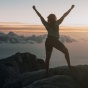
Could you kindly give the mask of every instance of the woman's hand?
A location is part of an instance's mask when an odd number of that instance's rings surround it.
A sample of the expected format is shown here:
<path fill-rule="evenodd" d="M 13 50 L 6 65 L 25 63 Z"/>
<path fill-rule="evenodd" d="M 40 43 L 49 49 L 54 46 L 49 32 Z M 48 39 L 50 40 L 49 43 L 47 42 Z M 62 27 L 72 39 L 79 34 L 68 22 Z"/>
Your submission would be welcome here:
<path fill-rule="evenodd" d="M 33 7 L 31 8 L 35 9 L 37 8 L 33 5 Z"/>
<path fill-rule="evenodd" d="M 72 5 L 71 8 L 72 9 L 76 6 L 74 5 Z"/>

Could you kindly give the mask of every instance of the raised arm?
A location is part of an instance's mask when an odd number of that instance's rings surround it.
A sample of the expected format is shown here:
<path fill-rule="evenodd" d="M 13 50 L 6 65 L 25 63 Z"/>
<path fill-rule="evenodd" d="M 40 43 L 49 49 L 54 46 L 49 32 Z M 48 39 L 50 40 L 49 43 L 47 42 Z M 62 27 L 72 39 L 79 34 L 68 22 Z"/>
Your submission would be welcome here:
<path fill-rule="evenodd" d="M 64 13 L 62 17 L 58 20 L 59 22 L 59 24 L 61 24 L 66 16 L 69 14 L 74 7 L 76 5 L 72 5 L 70 9 L 66 12 Z"/>
<path fill-rule="evenodd" d="M 37 10 L 35 6 L 33 6 L 33 8 L 37 14 L 40 18 L 41 20 L 45 20 L 44 19 L 42 16 Z"/>

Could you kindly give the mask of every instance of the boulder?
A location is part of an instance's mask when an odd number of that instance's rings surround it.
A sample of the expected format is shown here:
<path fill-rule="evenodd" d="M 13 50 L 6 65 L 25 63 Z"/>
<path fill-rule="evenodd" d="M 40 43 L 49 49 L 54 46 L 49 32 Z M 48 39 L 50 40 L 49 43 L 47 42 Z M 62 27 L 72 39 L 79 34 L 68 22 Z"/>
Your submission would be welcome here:
<path fill-rule="evenodd" d="M 4 59 L 1 59 L 0 62 L 0 88 L 4 85 L 11 84 L 13 83 L 11 82 L 15 82 L 13 81 L 17 79 L 23 74 L 29 72 L 38 71 L 36 70 L 44 69 L 44 61 L 41 59 L 36 59 L 38 58 L 34 55 L 30 53 L 26 52 L 27 53 L 21 53 L 20 52 L 16 53 L 16 54 L 11 56 Z"/>
<path fill-rule="evenodd" d="M 16 54 L 6 58 L 5 59 L 1 59 L 0 62 L 0 88 L 88 88 L 88 65 L 81 65 L 73 66 L 70 71 L 67 66 L 61 66 L 53 68 L 50 68 L 49 71 L 49 76 L 47 79 L 46 72 L 46 71 L 44 67 L 44 60 L 38 58 L 34 55 L 30 53 L 26 52 L 27 53 L 21 53 L 20 52 L 16 53 Z"/>

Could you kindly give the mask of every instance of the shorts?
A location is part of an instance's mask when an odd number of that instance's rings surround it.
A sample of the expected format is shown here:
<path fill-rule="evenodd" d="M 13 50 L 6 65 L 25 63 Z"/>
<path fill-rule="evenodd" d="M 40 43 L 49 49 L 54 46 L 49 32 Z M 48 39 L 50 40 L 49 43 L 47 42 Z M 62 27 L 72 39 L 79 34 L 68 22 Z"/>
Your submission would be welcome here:
<path fill-rule="evenodd" d="M 53 49 L 53 47 L 59 50 L 64 53 L 66 53 L 64 52 L 68 49 L 58 40 L 59 39 L 52 36 L 48 36 L 45 42 L 45 47 L 46 51 L 50 51 L 50 53 Z"/>

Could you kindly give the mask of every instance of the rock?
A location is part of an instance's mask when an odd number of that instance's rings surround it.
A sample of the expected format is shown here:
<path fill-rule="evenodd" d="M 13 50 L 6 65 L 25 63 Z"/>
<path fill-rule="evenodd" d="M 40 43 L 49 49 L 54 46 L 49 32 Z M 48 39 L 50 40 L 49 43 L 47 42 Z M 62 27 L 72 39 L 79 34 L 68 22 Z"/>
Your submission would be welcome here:
<path fill-rule="evenodd" d="M 16 53 L 16 54 L 11 56 L 4 59 L 1 59 L 0 62 L 0 88 L 4 85 L 6 85 L 15 84 L 11 82 L 15 82 L 17 78 L 18 79 L 23 73 L 36 71 L 40 69 L 44 69 L 44 62 L 41 58 L 41 61 L 39 58 L 38 60 L 36 56 L 32 54 L 27 52 L 25 53 L 18 53 L 20 52 Z"/>
<path fill-rule="evenodd" d="M 75 83 L 77 82 L 72 78 L 70 76 L 62 75 L 57 75 L 55 76 L 41 80 L 38 81 L 33 83 L 34 84 L 32 84 L 26 87 L 29 88 L 79 88 L 81 87 L 77 84 L 79 83 Z"/>
<path fill-rule="evenodd" d="M 88 65 L 80 65 L 72 67 L 71 71 L 69 70 L 67 66 L 61 66 L 53 68 L 50 68 L 49 71 L 49 77 L 47 78 L 46 74 L 46 70 L 44 68 L 44 61 L 41 59 L 39 59 L 34 55 L 30 53 L 26 52 L 27 53 L 21 53 L 20 52 L 16 53 L 17 54 L 11 56 L 4 59 L 1 59 L 0 62 L 0 88 L 88 88 Z"/>
<path fill-rule="evenodd" d="M 12 82 L 20 76 L 20 74 L 14 70 L 14 68 L 10 66 L 6 66 L 2 64 L 0 64 L 0 88 L 6 84 L 10 82 Z"/>
<path fill-rule="evenodd" d="M 45 62 L 41 59 L 37 59 L 37 70 L 45 68 L 44 63 Z"/>
<path fill-rule="evenodd" d="M 58 79 L 59 80 L 59 83 L 61 79 L 65 80 L 64 82 L 66 81 L 65 79 L 66 79 L 67 76 L 67 80 L 69 80 L 69 81 L 67 85 L 70 87 L 64 87 L 62 86 L 62 87 L 60 87 L 59 86 L 55 88 L 88 88 L 88 75 L 87 72 L 88 72 L 88 65 L 78 65 L 78 66 L 75 66 L 72 68 L 71 72 L 69 70 L 67 66 L 61 66 L 61 67 L 51 68 L 49 69 L 49 77 L 48 77 L 48 81 L 46 80 L 47 79 L 47 77 L 46 77 L 46 72 L 45 72 L 45 69 L 42 70 L 36 71 L 35 72 L 26 73 L 26 74 L 24 74 L 21 76 L 20 80 L 22 82 L 22 86 L 25 87 L 27 86 L 27 88 L 37 88 L 38 87 L 38 88 L 42 88 L 41 86 L 41 84 L 39 85 L 39 83 L 41 83 L 46 86 L 46 83 L 49 81 L 49 82 L 51 82 L 52 85 L 54 85 L 54 84 L 52 84 L 52 82 L 51 81 L 53 81 L 53 79 L 56 79 L 54 78 L 55 75 L 59 76 Z M 72 81 L 72 84 L 69 83 L 70 81 Z M 71 85 L 74 84 L 74 86 L 73 87 Z M 45 88 L 49 88 L 49 87 L 45 87 Z M 53 87 L 50 87 L 50 88 L 53 88 Z M 60 78 L 60 76 L 62 77 Z M 63 77 L 64 75 L 65 77 Z M 42 80 L 44 80 L 43 82 Z M 29 85 L 28 87 L 27 85 Z M 62 78 L 65 78 L 65 79 Z M 48 84 L 49 85 L 50 83 Z M 52 78 L 52 80 L 51 79 Z M 60 80 L 59 79 L 60 78 Z M 35 86 L 35 85 L 37 85 Z M 36 87 L 36 86 L 38 86 Z M 44 86 L 43 87 L 44 88 Z M 53 78 L 52 77 L 53 77 Z M 18 81 L 19 82 L 19 81 Z M 45 84 L 44 83 L 45 83 Z M 57 85 L 56 85 L 57 86 Z"/>

